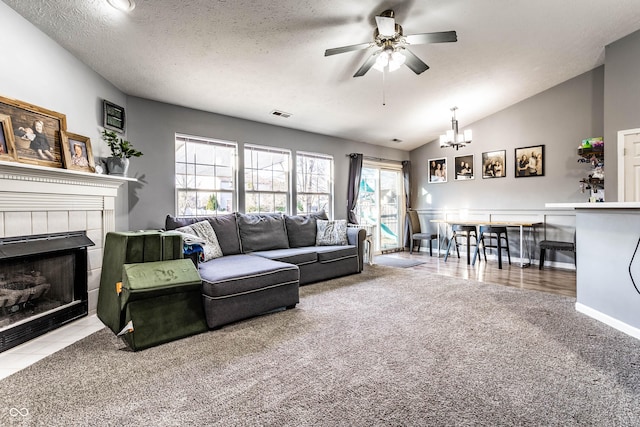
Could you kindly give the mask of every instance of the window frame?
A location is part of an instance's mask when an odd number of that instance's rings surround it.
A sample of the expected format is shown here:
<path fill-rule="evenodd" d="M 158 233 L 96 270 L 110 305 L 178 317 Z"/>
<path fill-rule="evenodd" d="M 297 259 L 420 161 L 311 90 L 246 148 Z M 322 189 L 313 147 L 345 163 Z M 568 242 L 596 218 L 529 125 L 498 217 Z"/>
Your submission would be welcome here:
<path fill-rule="evenodd" d="M 176 215 L 185 217 L 208 216 L 234 212 L 238 209 L 238 143 L 234 141 L 230 141 L 206 137 L 175 133 L 174 181 L 175 195 L 174 207 Z M 221 167 L 231 167 L 231 188 L 224 188 L 217 186 L 210 188 L 206 188 L 196 186 L 190 187 L 187 179 L 183 187 L 178 184 L 179 174 L 179 167 L 184 164 L 185 172 L 185 177 L 190 175 L 186 172 L 191 166 L 194 170 L 193 177 L 197 180 L 198 175 L 197 171 L 199 167 L 212 167 L 214 172 Z M 232 159 L 230 165 L 216 163 L 215 151 L 213 163 L 193 161 L 178 161 L 177 150 L 179 142 L 186 144 L 200 144 L 211 147 L 229 148 L 233 149 L 231 155 Z M 230 208 L 223 211 L 216 209 L 211 213 L 207 212 L 203 213 L 198 211 L 199 207 L 197 204 L 198 198 L 198 193 L 214 193 L 219 200 L 221 194 L 230 194 L 232 202 Z M 187 213 L 186 209 L 181 211 L 180 206 L 181 194 L 192 192 L 196 194 L 196 205 L 193 213 Z M 215 180 L 221 178 L 214 173 L 213 175 L 205 175 Z"/>
<path fill-rule="evenodd" d="M 303 151 L 296 151 L 296 181 L 295 204 L 295 215 L 299 215 L 313 213 L 308 211 L 298 212 L 298 203 L 300 195 L 323 196 L 327 196 L 328 200 L 328 204 L 327 209 L 324 209 L 326 213 L 329 217 L 333 217 L 334 205 L 334 170 L 335 172 L 334 157 L 331 155 L 322 153 Z M 300 171 L 298 162 L 299 158 L 315 158 L 329 161 L 329 171 L 327 179 L 329 184 L 328 192 L 300 191 L 299 186 L 301 184 L 298 179 L 302 172 Z"/>
<path fill-rule="evenodd" d="M 292 199 L 292 151 L 288 149 L 262 145 L 245 143 L 243 148 L 244 160 L 242 171 L 244 178 L 244 186 L 243 190 L 244 198 L 244 207 L 245 213 L 275 213 L 290 214 Z M 287 164 L 285 168 L 278 172 L 283 172 L 286 178 L 286 190 L 275 190 L 273 178 L 274 174 L 273 164 L 272 162 L 270 171 L 272 180 L 270 190 L 254 189 L 249 187 L 255 183 L 254 179 L 260 170 L 265 170 L 258 167 L 253 167 L 253 159 L 250 154 L 253 153 L 274 153 L 285 157 Z M 269 195 L 273 196 L 273 204 L 275 209 L 277 196 L 284 196 L 284 211 L 273 210 L 261 210 L 260 197 Z M 249 212 L 249 200 L 252 195 L 257 195 L 258 202 L 257 211 L 253 211 Z M 251 177 L 251 180 L 247 180 L 248 173 Z"/>

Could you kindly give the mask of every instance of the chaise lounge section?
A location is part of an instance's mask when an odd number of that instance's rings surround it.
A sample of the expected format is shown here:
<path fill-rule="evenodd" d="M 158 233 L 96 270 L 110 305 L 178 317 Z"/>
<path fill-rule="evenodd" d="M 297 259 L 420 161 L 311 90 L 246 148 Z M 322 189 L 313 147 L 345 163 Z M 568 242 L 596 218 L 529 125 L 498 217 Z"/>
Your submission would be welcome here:
<path fill-rule="evenodd" d="M 190 233 L 190 227 L 205 221 L 211 225 L 222 255 L 199 263 L 198 267 L 202 282 L 202 296 L 208 326 L 213 329 L 237 321 L 282 308 L 293 308 L 299 301 L 298 286 L 360 272 L 363 267 L 363 243 L 366 234 L 364 230 L 345 227 L 346 238 L 340 242 L 321 241 L 318 246 L 318 219 L 324 225 L 335 224 L 322 212 L 317 214 L 294 216 L 275 214 L 247 214 L 237 213 L 207 217 L 175 217 L 168 215 L 165 222 L 165 229 Z"/>

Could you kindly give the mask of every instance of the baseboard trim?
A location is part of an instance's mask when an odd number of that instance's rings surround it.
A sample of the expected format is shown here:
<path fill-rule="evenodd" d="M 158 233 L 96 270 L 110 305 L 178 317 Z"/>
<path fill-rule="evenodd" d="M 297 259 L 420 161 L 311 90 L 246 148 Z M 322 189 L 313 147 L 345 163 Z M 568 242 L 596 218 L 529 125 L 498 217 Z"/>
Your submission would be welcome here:
<path fill-rule="evenodd" d="M 608 325 L 618 330 L 639 340 L 640 340 L 640 329 L 634 327 L 612 317 L 587 306 L 583 304 L 576 302 L 575 307 L 576 311 L 577 311 Z"/>

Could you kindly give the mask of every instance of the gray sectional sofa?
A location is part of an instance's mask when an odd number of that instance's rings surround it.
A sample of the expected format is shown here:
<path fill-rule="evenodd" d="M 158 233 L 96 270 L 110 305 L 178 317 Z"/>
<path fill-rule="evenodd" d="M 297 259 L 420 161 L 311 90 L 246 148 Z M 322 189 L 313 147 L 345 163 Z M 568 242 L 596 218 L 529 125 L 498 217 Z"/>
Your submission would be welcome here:
<path fill-rule="evenodd" d="M 204 308 L 209 328 L 218 328 L 226 324 L 258 315 L 279 308 L 293 308 L 299 301 L 298 286 L 360 272 L 363 267 L 363 244 L 366 233 L 364 229 L 346 228 L 347 241 L 340 245 L 316 245 L 317 219 L 327 220 L 325 213 L 300 216 L 234 213 L 208 217 L 182 217 L 166 216 L 165 229 L 170 230 L 208 220 L 214 230 L 223 256 L 199 263 L 199 272 L 201 277 Z"/>

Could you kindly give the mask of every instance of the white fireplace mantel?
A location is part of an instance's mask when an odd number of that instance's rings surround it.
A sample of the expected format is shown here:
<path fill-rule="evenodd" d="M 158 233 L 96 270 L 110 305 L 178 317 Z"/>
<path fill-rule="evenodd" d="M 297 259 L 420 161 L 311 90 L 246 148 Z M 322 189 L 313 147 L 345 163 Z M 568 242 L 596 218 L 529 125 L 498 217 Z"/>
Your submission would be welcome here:
<path fill-rule="evenodd" d="M 79 194 L 116 197 L 119 186 L 128 181 L 137 181 L 133 178 L 99 174 L 58 168 L 38 166 L 13 162 L 0 161 L 0 192 L 42 193 L 53 194 Z"/>

